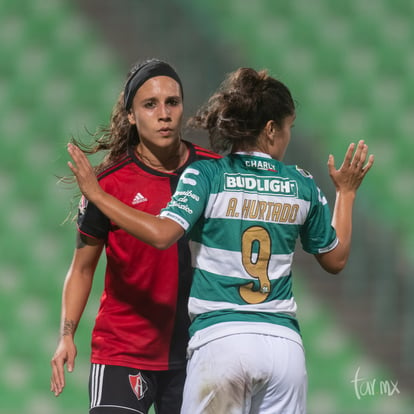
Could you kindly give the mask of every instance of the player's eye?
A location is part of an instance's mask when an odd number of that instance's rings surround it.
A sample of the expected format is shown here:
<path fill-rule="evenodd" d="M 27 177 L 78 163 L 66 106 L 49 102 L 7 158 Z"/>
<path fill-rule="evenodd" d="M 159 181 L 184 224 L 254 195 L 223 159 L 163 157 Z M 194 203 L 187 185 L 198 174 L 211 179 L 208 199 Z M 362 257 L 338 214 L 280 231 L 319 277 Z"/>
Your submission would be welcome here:
<path fill-rule="evenodd" d="M 178 98 L 170 98 L 167 100 L 167 104 L 171 105 L 172 106 L 178 106 L 181 102 L 182 101 Z"/>
<path fill-rule="evenodd" d="M 157 104 L 153 101 L 148 101 L 144 103 L 144 107 L 150 109 L 155 107 L 156 105 Z"/>

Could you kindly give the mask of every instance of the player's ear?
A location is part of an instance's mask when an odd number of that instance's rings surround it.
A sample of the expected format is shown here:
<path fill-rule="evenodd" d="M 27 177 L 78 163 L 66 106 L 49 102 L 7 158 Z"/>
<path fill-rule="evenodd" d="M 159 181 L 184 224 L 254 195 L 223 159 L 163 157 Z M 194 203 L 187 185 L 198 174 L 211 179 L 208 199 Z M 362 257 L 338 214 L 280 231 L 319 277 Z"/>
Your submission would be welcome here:
<path fill-rule="evenodd" d="M 131 112 L 129 112 L 127 116 L 128 118 L 129 123 L 133 125 L 137 124 L 136 123 L 135 117 L 133 113 Z"/>
<path fill-rule="evenodd" d="M 265 128 L 265 130 L 266 134 L 269 139 L 273 140 L 277 134 L 278 130 L 277 124 L 272 120 L 270 120 L 266 123 Z"/>
<path fill-rule="evenodd" d="M 274 133 L 278 133 L 280 129 L 277 123 L 273 120 L 269 120 L 267 123 L 267 127 L 269 128 L 269 133 L 274 134 Z"/>

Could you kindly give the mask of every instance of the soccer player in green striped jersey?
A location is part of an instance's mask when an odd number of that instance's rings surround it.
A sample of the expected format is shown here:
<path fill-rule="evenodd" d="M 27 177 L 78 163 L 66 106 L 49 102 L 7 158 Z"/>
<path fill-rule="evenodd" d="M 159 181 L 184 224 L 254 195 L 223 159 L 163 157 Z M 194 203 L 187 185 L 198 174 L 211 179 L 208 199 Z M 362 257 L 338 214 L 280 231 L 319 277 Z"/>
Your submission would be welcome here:
<path fill-rule="evenodd" d="M 350 251 L 352 228 L 352 211 L 357 190 L 375 160 L 364 141 L 349 146 L 342 164 L 337 170 L 333 156 L 329 156 L 328 170 L 336 189 L 336 199 L 332 216 L 325 196 L 309 173 L 296 166 L 285 165 L 282 160 L 289 143 L 295 116 L 295 107 L 290 91 L 284 84 L 263 72 L 243 67 L 229 75 L 217 91 L 191 121 L 191 125 L 208 130 L 213 150 L 230 152 L 221 159 L 194 162 L 183 172 L 170 204 L 156 217 L 129 208 L 103 191 L 95 179 L 88 161 L 76 147 L 69 145 L 69 152 L 74 162 L 69 164 L 84 195 L 118 225 L 143 241 L 164 250 L 184 235 L 189 236 L 194 274 L 188 307 L 191 320 L 188 367 L 183 401 L 182 414 L 306 413 L 307 379 L 304 353 L 296 311 L 297 306 L 292 291 L 291 269 L 296 241 L 300 240 L 305 251 L 315 256 L 322 268 L 331 273 L 339 273 L 346 264 Z"/>

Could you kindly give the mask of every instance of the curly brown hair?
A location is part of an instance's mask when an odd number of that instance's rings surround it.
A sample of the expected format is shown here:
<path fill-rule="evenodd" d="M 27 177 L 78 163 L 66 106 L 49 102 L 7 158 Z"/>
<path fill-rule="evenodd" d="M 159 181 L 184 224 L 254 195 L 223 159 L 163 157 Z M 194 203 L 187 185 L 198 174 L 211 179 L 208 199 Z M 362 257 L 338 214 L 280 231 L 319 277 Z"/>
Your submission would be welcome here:
<path fill-rule="evenodd" d="M 81 148 L 83 152 L 89 155 L 95 154 L 101 151 L 107 151 L 103 159 L 95 168 L 95 172 L 98 174 L 115 163 L 127 152 L 128 147 L 139 142 L 139 136 L 135 125 L 130 124 L 128 118 L 128 114 L 124 107 L 123 94 L 123 90 L 119 95 L 111 115 L 109 125 L 101 127 L 94 133 L 91 133 L 94 141 L 90 144 L 86 144 L 79 140 L 72 138 L 72 142 Z"/>
<path fill-rule="evenodd" d="M 215 151 L 220 152 L 229 150 L 236 142 L 248 146 L 253 146 L 256 142 L 267 121 L 274 120 L 278 126 L 282 126 L 283 121 L 286 117 L 295 114 L 295 105 L 289 89 L 280 81 L 268 75 L 266 70 L 257 71 L 250 68 L 240 68 L 234 72 L 230 73 L 204 106 L 200 108 L 194 117 L 190 118 L 187 124 L 190 127 L 208 130 L 211 147 Z"/>

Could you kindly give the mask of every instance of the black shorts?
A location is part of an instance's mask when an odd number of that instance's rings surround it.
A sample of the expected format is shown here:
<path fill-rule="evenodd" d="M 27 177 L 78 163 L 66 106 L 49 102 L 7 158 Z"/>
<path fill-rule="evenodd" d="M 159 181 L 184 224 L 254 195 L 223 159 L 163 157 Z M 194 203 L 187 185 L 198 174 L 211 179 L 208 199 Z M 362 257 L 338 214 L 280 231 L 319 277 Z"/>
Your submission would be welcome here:
<path fill-rule="evenodd" d="M 179 414 L 182 402 L 183 388 L 186 374 L 185 369 L 162 371 L 145 371 L 132 368 L 110 365 L 92 364 L 91 367 L 89 380 L 90 414 L 121 414 L 132 413 L 147 414 L 153 403 L 156 414 Z"/>

